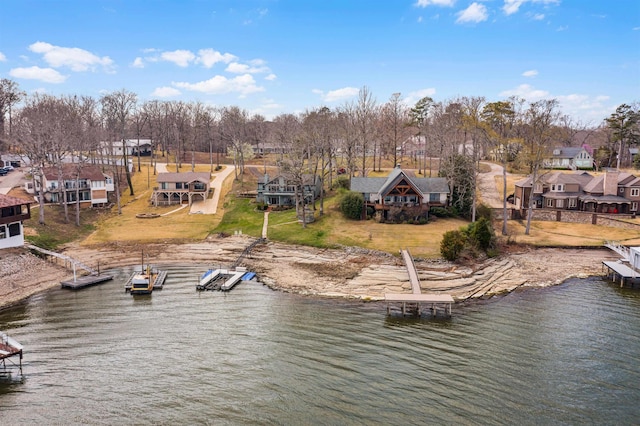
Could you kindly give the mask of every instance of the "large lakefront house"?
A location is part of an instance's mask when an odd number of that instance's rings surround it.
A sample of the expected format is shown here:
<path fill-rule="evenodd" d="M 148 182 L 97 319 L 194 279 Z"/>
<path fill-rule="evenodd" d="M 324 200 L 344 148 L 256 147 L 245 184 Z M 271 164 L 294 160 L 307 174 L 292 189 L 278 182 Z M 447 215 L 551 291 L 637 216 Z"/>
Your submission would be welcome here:
<path fill-rule="evenodd" d="M 528 207 L 529 199 L 532 195 L 535 209 L 571 210 L 595 213 L 620 214 L 637 214 L 640 203 L 640 178 L 629 173 L 614 171 L 608 171 L 602 175 L 594 176 L 586 172 L 563 173 L 559 172 L 547 173 L 540 176 L 534 186 L 530 176 L 515 183 L 514 203 L 517 209 L 525 211 Z"/>
<path fill-rule="evenodd" d="M 79 198 L 81 207 L 97 207 L 109 204 L 108 195 L 114 191 L 114 184 L 111 176 L 103 172 L 100 166 L 91 164 L 81 165 L 69 163 L 62 164 L 61 175 L 59 169 L 54 167 L 42 169 L 45 203 L 60 203 L 75 204 Z M 38 195 L 40 191 L 40 181 L 36 175 L 35 182 L 35 191 L 30 181 L 26 188 L 27 192 Z"/>
<path fill-rule="evenodd" d="M 431 207 L 443 207 L 447 205 L 450 188 L 445 178 L 418 178 L 406 172 L 399 165 L 386 177 L 351 177 L 351 191 L 358 192 L 363 195 L 366 207 L 370 207 L 374 209 L 376 217 L 379 221 L 397 221 L 420 217 L 426 218 Z"/>
<path fill-rule="evenodd" d="M 278 206 L 282 207 L 289 206 L 295 206 L 296 186 L 295 180 L 291 175 L 285 174 L 281 174 L 271 177 L 266 173 L 263 178 L 258 181 L 256 202 L 272 206 Z M 311 203 L 320 196 L 321 186 L 321 180 L 319 176 L 308 175 L 304 175 L 302 185 L 298 190 L 300 194 L 304 194 L 305 203 Z"/>
<path fill-rule="evenodd" d="M 20 247 L 24 245 L 23 221 L 30 219 L 30 208 L 31 202 L 27 200 L 0 194 L 0 249 L 15 247 Z"/>
<path fill-rule="evenodd" d="M 154 188 L 151 201 L 154 206 L 162 206 L 187 203 L 190 205 L 195 201 L 203 201 L 207 199 L 210 187 L 210 173 L 206 172 L 182 172 L 178 173 L 172 172 L 166 172 L 157 174 L 157 179 L 158 187 Z"/>
<path fill-rule="evenodd" d="M 552 169 L 585 170 L 589 170 L 593 169 L 594 163 L 594 158 L 587 148 L 588 147 L 583 146 L 581 147 L 558 147 L 554 148 L 551 154 L 548 158 L 544 159 L 543 164 L 545 168 Z"/>

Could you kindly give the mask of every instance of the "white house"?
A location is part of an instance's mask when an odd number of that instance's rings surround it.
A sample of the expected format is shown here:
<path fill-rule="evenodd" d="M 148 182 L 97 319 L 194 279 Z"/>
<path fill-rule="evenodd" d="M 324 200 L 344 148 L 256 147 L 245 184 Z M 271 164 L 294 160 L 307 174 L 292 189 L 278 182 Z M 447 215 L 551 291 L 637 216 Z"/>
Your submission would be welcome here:
<path fill-rule="evenodd" d="M 138 152 L 142 156 L 150 156 L 152 152 L 152 139 L 127 139 L 123 141 L 104 141 L 100 142 L 100 151 L 102 155 L 111 156 L 123 156 L 126 151 L 126 156 L 138 156 Z"/>
<path fill-rule="evenodd" d="M 23 221 L 30 218 L 30 201 L 18 198 L 0 194 L 0 249 L 23 246 L 24 242 Z"/>

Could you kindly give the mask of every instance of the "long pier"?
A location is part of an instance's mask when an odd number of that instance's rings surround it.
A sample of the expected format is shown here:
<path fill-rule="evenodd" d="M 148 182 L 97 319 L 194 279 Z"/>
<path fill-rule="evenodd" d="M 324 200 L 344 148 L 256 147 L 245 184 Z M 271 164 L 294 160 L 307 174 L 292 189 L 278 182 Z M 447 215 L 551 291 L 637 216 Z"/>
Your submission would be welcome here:
<path fill-rule="evenodd" d="M 416 316 L 420 316 L 423 305 L 427 305 L 433 317 L 437 316 L 437 310 L 441 308 L 448 317 L 451 317 L 451 307 L 454 302 L 453 297 L 447 294 L 422 294 L 421 288 L 415 263 L 408 250 L 401 250 L 402 257 L 407 267 L 412 290 L 412 294 L 398 293 L 385 293 L 385 300 L 387 303 L 387 314 L 390 315 L 392 310 L 392 306 L 400 303 L 400 310 L 403 316 L 414 312 Z"/>

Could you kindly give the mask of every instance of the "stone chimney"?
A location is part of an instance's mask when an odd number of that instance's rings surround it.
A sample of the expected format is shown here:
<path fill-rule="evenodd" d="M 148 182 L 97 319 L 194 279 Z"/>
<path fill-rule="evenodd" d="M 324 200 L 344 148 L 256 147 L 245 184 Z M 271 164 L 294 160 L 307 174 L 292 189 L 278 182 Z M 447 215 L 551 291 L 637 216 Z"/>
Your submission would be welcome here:
<path fill-rule="evenodd" d="M 617 195 L 618 185 L 619 171 L 607 171 L 604 176 L 603 187 L 603 195 Z"/>

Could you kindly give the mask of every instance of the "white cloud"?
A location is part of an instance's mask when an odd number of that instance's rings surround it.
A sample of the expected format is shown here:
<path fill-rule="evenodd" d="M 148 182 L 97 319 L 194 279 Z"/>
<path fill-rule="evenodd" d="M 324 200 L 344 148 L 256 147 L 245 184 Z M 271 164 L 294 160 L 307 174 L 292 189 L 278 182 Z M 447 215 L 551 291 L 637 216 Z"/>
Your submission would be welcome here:
<path fill-rule="evenodd" d="M 558 101 L 563 112 L 574 118 L 579 118 L 586 122 L 582 124 L 599 124 L 603 117 L 610 115 L 612 108 L 605 104 L 610 98 L 604 95 L 599 95 L 594 97 L 582 94 L 570 94 L 555 97 Z"/>
<path fill-rule="evenodd" d="M 56 70 L 52 68 L 42 68 L 35 66 L 27 68 L 15 68 L 9 71 L 9 75 L 13 77 L 18 78 L 36 80 L 42 81 L 48 83 L 61 83 L 65 81 L 68 77 L 61 74 Z"/>
<path fill-rule="evenodd" d="M 255 81 L 250 74 L 245 74 L 229 79 L 221 75 L 217 75 L 208 80 L 202 81 L 197 83 L 177 82 L 171 82 L 174 86 L 188 90 L 200 92 L 208 94 L 221 94 L 237 92 L 244 96 L 252 93 L 264 91 L 264 88 L 256 85 Z"/>
<path fill-rule="evenodd" d="M 431 5 L 452 7 L 454 5 L 455 1 L 456 0 L 418 0 L 415 4 L 415 6 L 420 7 L 426 7 Z"/>
<path fill-rule="evenodd" d="M 264 65 L 265 61 L 258 59 L 249 62 L 249 64 L 242 64 L 237 62 L 233 62 L 229 64 L 225 70 L 227 72 L 239 74 L 250 73 L 248 74 L 265 73 L 270 71 L 270 69 Z"/>
<path fill-rule="evenodd" d="M 210 68 L 214 66 L 217 62 L 229 63 L 238 59 L 236 56 L 229 53 L 225 53 L 223 54 L 210 48 L 206 49 L 202 49 L 198 51 L 198 58 L 196 62 L 200 63 L 206 68 Z"/>
<path fill-rule="evenodd" d="M 543 90 L 539 90 L 528 84 L 522 84 L 515 88 L 503 91 L 499 95 L 503 97 L 517 96 L 525 99 L 529 101 L 533 101 L 543 99 L 549 97 L 549 92 Z"/>
<path fill-rule="evenodd" d="M 421 99 L 425 97 L 433 97 L 436 92 L 436 88 L 426 88 L 420 90 L 411 92 L 404 98 L 403 102 L 408 106 L 412 107 Z"/>
<path fill-rule="evenodd" d="M 544 20 L 545 16 L 544 14 L 538 13 L 539 14 L 534 14 L 530 17 L 534 20 L 538 20 L 539 21 Z"/>
<path fill-rule="evenodd" d="M 538 75 L 538 71 L 536 70 L 529 70 L 522 73 L 522 76 L 527 77 L 534 77 Z"/>
<path fill-rule="evenodd" d="M 110 71 L 113 65 L 113 61 L 108 56 L 100 57 L 86 50 L 78 48 L 72 48 L 56 46 L 48 43 L 39 41 L 30 45 L 29 48 L 32 52 L 43 54 L 44 61 L 54 68 L 67 67 L 74 71 L 78 72 L 90 70 L 94 71 L 96 66 L 103 66 L 105 70 Z"/>
<path fill-rule="evenodd" d="M 195 60 L 196 58 L 195 54 L 188 50 L 174 50 L 176 51 L 162 52 L 160 58 L 166 61 L 172 62 L 181 67 L 188 67 L 189 63 Z"/>
<path fill-rule="evenodd" d="M 142 58 L 137 56 L 131 65 L 134 68 L 144 68 L 144 62 Z"/>
<path fill-rule="evenodd" d="M 544 5 L 554 4 L 558 4 L 561 0 L 504 0 L 503 11 L 506 15 L 510 15 L 518 12 L 521 6 L 526 3 L 538 3 Z"/>
<path fill-rule="evenodd" d="M 352 87 L 346 87 L 344 88 L 338 89 L 331 91 L 325 93 L 324 91 L 317 89 L 313 89 L 312 92 L 316 94 L 320 95 L 323 101 L 328 102 L 333 102 L 346 99 L 351 98 L 359 94 L 359 89 Z"/>
<path fill-rule="evenodd" d="M 6 61 L 6 57 L 1 51 L 0 53 L 0 62 L 2 62 Z"/>
<path fill-rule="evenodd" d="M 488 14 L 486 6 L 483 5 L 476 2 L 473 2 L 468 8 L 457 13 L 458 18 L 455 23 L 464 23 L 471 22 L 476 23 L 488 20 Z"/>
<path fill-rule="evenodd" d="M 264 80 L 273 81 L 277 79 L 277 76 L 274 74 L 272 73 L 268 75 L 264 78 L 266 79 Z"/>
<path fill-rule="evenodd" d="M 172 87 L 163 86 L 165 87 L 160 87 L 155 89 L 152 94 L 152 96 L 163 98 L 173 97 L 181 95 L 181 92 L 177 89 L 176 89 Z"/>

